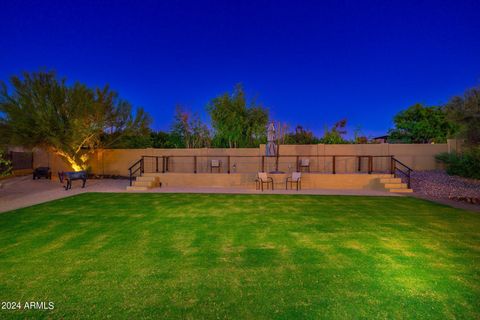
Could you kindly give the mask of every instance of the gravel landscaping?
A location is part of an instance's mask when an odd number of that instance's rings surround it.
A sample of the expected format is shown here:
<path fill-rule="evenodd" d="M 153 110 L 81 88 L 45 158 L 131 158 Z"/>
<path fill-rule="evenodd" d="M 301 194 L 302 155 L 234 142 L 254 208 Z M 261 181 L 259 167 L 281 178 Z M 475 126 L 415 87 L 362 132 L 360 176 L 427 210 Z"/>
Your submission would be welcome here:
<path fill-rule="evenodd" d="M 465 202 L 472 203 L 479 205 L 480 193 L 480 180 L 468 179 L 456 176 L 451 176 L 440 170 L 436 170 L 432 171 L 416 171 L 412 172 L 412 177 L 411 184 L 414 191 L 419 194 L 432 199 L 448 199 Z"/>

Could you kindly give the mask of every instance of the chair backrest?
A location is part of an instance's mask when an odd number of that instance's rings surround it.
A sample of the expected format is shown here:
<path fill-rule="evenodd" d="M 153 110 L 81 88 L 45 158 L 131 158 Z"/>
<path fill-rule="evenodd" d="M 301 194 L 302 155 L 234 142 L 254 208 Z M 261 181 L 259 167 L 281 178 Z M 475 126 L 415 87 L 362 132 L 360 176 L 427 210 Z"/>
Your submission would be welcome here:
<path fill-rule="evenodd" d="M 265 172 L 258 172 L 258 178 L 263 181 L 266 181 L 267 179 L 267 173 Z"/>
<path fill-rule="evenodd" d="M 220 165 L 220 161 L 216 159 L 212 159 L 214 160 L 211 160 L 211 167 L 219 167 Z"/>
<path fill-rule="evenodd" d="M 298 181 L 301 177 L 301 172 L 293 172 L 292 175 L 292 180 L 294 181 Z"/>
<path fill-rule="evenodd" d="M 301 166 L 309 166 L 309 159 L 301 159 Z"/>

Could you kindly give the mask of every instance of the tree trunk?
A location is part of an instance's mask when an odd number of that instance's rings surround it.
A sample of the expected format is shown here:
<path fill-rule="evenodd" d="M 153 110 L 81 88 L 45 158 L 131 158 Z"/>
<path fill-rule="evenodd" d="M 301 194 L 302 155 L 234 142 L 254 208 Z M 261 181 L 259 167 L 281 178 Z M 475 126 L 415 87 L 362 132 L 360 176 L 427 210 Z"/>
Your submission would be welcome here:
<path fill-rule="evenodd" d="M 87 163 L 90 157 L 88 154 L 84 154 L 79 158 L 81 159 L 77 159 L 77 157 L 70 155 L 62 151 L 58 150 L 54 150 L 53 152 L 68 163 L 74 171 L 79 171 L 86 170 L 87 168 Z"/>

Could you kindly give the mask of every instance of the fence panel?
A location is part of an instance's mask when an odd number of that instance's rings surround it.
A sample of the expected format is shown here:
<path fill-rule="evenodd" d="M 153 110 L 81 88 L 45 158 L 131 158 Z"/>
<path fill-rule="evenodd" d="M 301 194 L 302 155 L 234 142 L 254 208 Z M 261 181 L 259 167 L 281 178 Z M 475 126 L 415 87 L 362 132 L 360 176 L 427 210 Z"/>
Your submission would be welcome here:
<path fill-rule="evenodd" d="M 9 152 L 9 159 L 11 162 L 13 171 L 14 170 L 33 169 L 33 153 L 31 152 Z"/>

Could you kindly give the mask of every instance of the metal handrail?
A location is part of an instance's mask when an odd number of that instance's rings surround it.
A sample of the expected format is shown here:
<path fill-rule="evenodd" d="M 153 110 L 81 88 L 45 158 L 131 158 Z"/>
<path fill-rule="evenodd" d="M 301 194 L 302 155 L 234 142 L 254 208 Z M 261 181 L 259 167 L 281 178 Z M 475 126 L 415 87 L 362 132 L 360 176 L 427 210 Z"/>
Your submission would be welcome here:
<path fill-rule="evenodd" d="M 265 160 L 277 157 L 278 158 L 296 158 L 297 172 L 299 169 L 299 160 L 302 158 L 332 158 L 332 173 L 336 175 L 336 163 L 338 158 L 354 158 L 358 159 L 358 171 L 360 172 L 362 168 L 362 158 L 368 158 L 368 164 L 367 170 L 368 174 L 374 173 L 373 162 L 373 158 L 389 158 L 393 159 L 394 157 L 390 155 L 350 155 L 346 154 L 338 155 L 316 155 L 312 154 L 292 155 L 267 156 L 265 155 L 220 155 L 211 154 L 207 155 L 164 155 L 160 156 L 148 155 L 142 155 L 140 160 L 129 168 L 130 171 L 134 167 L 140 163 L 142 170 L 142 174 L 144 171 L 144 159 L 149 158 L 155 159 L 156 168 L 155 171 L 159 173 L 159 158 L 162 158 L 162 166 L 161 173 L 169 172 L 169 158 L 193 158 L 193 173 L 197 173 L 197 158 L 227 158 L 227 173 L 230 174 L 231 165 L 231 158 L 256 158 L 261 160 L 261 171 L 265 171 Z M 391 171 L 393 175 L 394 163 L 392 159 Z M 138 171 L 138 169 L 132 173 L 131 171 L 130 177 L 131 181 L 133 179 L 132 175 Z M 404 164 L 399 162 L 402 166 Z"/>
<path fill-rule="evenodd" d="M 138 172 L 140 169 L 140 174 L 144 173 L 144 158 L 142 155 L 142 158 L 137 161 L 131 166 L 128 168 L 129 172 L 129 185 L 132 186 L 132 182 L 134 174 Z M 138 165 L 139 165 L 136 169 L 132 171 L 133 168 Z"/>
<path fill-rule="evenodd" d="M 155 158 L 170 157 L 183 158 L 204 157 L 232 157 L 239 158 L 237 157 L 254 158 L 266 157 L 269 158 L 274 158 L 277 156 L 257 155 L 212 155 L 209 154 L 205 155 L 163 155 L 159 156 L 145 155 L 140 156 L 146 158 Z M 390 155 L 352 155 L 348 154 L 344 155 L 324 155 L 304 154 L 296 155 L 279 155 L 279 157 L 334 157 L 332 156 L 339 157 L 361 157 L 386 158 L 393 157 Z"/>
<path fill-rule="evenodd" d="M 406 168 L 410 169 L 412 171 L 414 170 L 412 169 L 399 160 L 394 157 L 394 160 L 398 163 Z"/>
<path fill-rule="evenodd" d="M 397 171 L 403 174 L 405 177 L 407 181 L 407 186 L 410 190 L 411 186 L 411 172 L 415 171 L 409 167 L 405 164 L 397 159 L 393 156 L 391 157 L 392 165 L 392 170 L 391 170 L 394 177 L 397 177 Z M 397 163 L 398 164 L 404 167 L 405 169 L 403 170 L 399 168 L 397 167 Z M 405 170 L 406 168 L 406 171 L 403 171 Z"/>
<path fill-rule="evenodd" d="M 141 162 L 143 157 L 144 157 L 143 155 L 142 158 L 137 161 L 131 166 L 127 169 L 130 170 Z"/>

